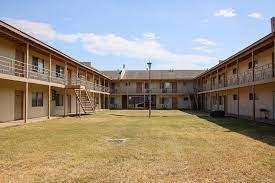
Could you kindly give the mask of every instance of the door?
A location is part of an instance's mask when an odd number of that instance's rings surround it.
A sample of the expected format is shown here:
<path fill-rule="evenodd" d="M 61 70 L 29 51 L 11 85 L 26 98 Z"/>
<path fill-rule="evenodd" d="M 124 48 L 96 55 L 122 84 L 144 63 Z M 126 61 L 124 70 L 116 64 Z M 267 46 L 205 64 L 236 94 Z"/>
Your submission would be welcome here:
<path fill-rule="evenodd" d="M 127 95 L 122 95 L 122 109 L 127 109 Z"/>
<path fill-rule="evenodd" d="M 175 93 L 177 92 L 177 84 L 178 83 L 174 82 L 172 84 L 172 92 Z"/>
<path fill-rule="evenodd" d="M 136 93 L 142 93 L 142 83 L 141 82 L 137 82 L 136 85 Z"/>
<path fill-rule="evenodd" d="M 71 112 L 71 95 L 67 95 L 67 113 L 70 114 Z"/>
<path fill-rule="evenodd" d="M 15 91 L 15 102 L 14 104 L 15 108 L 14 115 L 15 120 L 19 120 L 23 119 L 23 91 Z"/>
<path fill-rule="evenodd" d="M 177 97 L 172 97 L 172 107 L 173 109 L 177 109 Z"/>
<path fill-rule="evenodd" d="M 24 52 L 16 49 L 15 55 L 15 59 L 16 61 L 14 63 L 14 74 L 17 76 L 24 77 Z"/>

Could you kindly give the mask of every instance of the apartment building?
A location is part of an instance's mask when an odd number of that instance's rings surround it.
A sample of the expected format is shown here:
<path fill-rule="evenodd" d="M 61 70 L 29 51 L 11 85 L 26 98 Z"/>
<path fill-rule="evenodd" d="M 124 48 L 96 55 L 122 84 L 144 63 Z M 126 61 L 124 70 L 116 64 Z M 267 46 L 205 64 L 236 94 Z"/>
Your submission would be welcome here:
<path fill-rule="evenodd" d="M 46 44 L 9 25 L 4 22 L 0 21 L 0 110 L 0 122 L 19 120 L 27 122 L 28 119 L 39 118 L 73 114 L 88 113 L 94 112 L 94 110 L 108 108 L 109 98 L 109 87 L 111 78 L 99 71 L 89 65 L 81 63 L 65 54 Z"/>
<path fill-rule="evenodd" d="M 271 22 L 272 32 L 261 39 L 223 61 L 196 77 L 195 79 L 197 83 L 198 97 L 198 104 L 201 109 L 206 111 L 221 110 L 225 111 L 226 115 L 235 116 L 254 120 L 267 121 L 275 121 L 275 81 L 274 72 L 275 32 L 275 18 L 272 18 Z"/>
<path fill-rule="evenodd" d="M 193 108 L 195 102 L 194 93 L 194 86 L 193 79 L 204 71 L 200 70 L 151 70 L 151 80 L 149 81 L 149 71 L 143 70 L 127 70 L 124 65 L 123 70 L 111 71 L 104 71 L 105 74 L 110 76 L 112 80 L 110 87 L 110 108 L 115 109 L 147 109 L 149 106 L 149 99 L 150 81 L 151 81 L 151 101 L 152 109 L 189 109 Z"/>

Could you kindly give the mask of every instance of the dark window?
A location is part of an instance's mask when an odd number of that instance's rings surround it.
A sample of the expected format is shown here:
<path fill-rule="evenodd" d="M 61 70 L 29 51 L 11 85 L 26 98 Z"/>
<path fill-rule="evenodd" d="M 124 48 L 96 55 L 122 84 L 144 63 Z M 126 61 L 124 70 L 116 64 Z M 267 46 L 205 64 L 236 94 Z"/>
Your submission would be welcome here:
<path fill-rule="evenodd" d="M 64 68 L 58 65 L 56 65 L 56 77 L 64 78 Z"/>
<path fill-rule="evenodd" d="M 63 95 L 59 94 L 56 94 L 55 97 L 56 106 L 63 106 Z"/>
<path fill-rule="evenodd" d="M 235 67 L 233 70 L 233 74 L 237 74 L 237 69 Z"/>
<path fill-rule="evenodd" d="M 183 99 L 184 101 L 188 101 L 188 97 L 184 97 Z"/>
<path fill-rule="evenodd" d="M 32 71 L 35 72 L 44 73 L 44 60 L 41 59 L 37 57 L 33 57 L 32 64 Z"/>
<path fill-rule="evenodd" d="M 253 93 L 249 93 L 249 100 L 253 100 Z"/>
<path fill-rule="evenodd" d="M 33 92 L 32 95 L 32 107 L 39 107 L 43 106 L 43 93 L 41 92 Z"/>
<path fill-rule="evenodd" d="M 252 67 L 252 62 L 249 62 L 248 65 L 248 69 L 251 69 Z"/>
<path fill-rule="evenodd" d="M 146 82 L 145 85 L 145 89 L 149 89 L 149 83 Z"/>
<path fill-rule="evenodd" d="M 223 105 L 223 96 L 219 96 L 219 105 Z"/>
<path fill-rule="evenodd" d="M 238 95 L 237 94 L 233 94 L 233 100 L 238 100 Z"/>
<path fill-rule="evenodd" d="M 115 83 L 111 83 L 111 88 L 114 89 L 115 89 Z"/>

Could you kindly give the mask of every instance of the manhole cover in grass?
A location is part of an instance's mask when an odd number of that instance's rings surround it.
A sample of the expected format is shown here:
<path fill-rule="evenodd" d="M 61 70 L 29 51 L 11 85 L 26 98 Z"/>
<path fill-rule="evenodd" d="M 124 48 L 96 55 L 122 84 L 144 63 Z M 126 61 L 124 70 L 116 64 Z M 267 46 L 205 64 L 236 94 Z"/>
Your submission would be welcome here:
<path fill-rule="evenodd" d="M 125 139 L 109 139 L 107 140 L 109 143 L 116 144 L 122 144 L 127 140 Z"/>

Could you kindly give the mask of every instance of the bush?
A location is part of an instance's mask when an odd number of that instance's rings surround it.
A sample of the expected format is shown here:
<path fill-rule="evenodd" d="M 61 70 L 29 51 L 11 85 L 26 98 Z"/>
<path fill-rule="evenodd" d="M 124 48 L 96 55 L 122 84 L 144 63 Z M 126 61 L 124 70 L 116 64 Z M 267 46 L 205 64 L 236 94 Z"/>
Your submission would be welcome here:
<path fill-rule="evenodd" d="M 225 116 L 225 112 L 221 110 L 218 110 L 210 112 L 210 116 L 213 117 L 224 117 Z"/>

